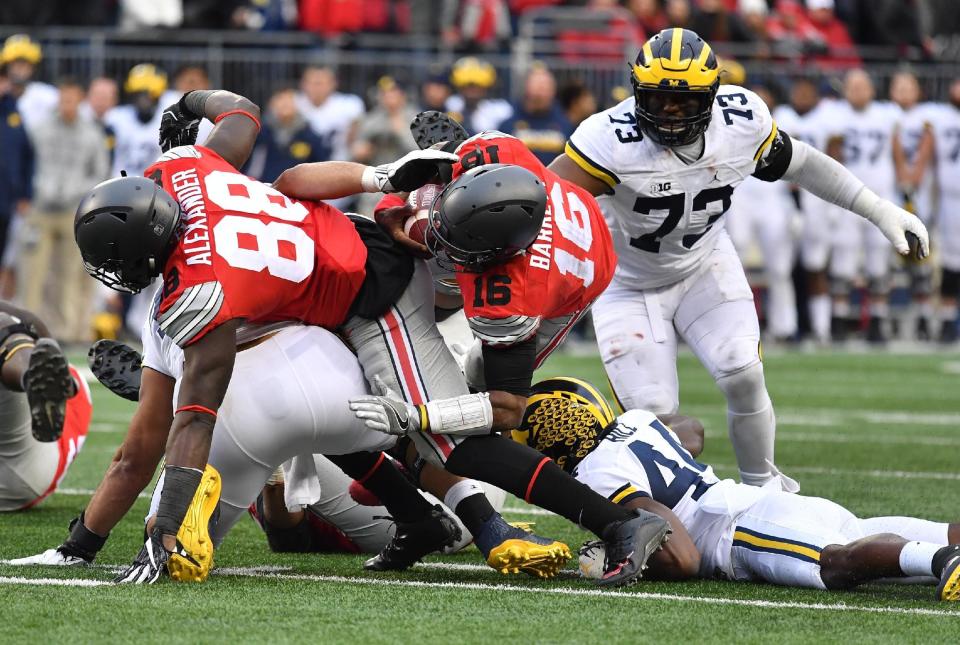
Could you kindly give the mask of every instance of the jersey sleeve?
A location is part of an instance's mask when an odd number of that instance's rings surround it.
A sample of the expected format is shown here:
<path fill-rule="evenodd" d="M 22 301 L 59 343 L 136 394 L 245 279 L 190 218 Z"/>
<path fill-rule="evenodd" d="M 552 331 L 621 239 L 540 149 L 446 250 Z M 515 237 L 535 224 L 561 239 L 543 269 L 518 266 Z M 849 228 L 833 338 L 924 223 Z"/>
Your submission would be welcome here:
<path fill-rule="evenodd" d="M 210 280 L 193 284 L 164 297 L 157 312 L 156 318 L 161 331 L 180 347 L 185 347 L 197 341 L 213 329 L 231 318 L 226 307 L 223 287 L 219 281 Z"/>
<path fill-rule="evenodd" d="M 392 193 L 390 194 L 385 194 L 376 205 L 374 209 L 374 215 L 390 208 L 399 207 L 405 205 L 406 201 L 397 194 Z"/>
<path fill-rule="evenodd" d="M 566 143 L 564 152 L 571 159 L 585 172 L 608 185 L 612 189 L 621 182 L 616 173 L 615 151 L 611 143 L 613 137 L 618 137 L 623 144 L 641 140 L 636 131 L 635 118 L 631 112 L 625 111 L 619 118 L 613 115 L 623 104 L 610 110 L 592 115 L 579 125 Z"/>

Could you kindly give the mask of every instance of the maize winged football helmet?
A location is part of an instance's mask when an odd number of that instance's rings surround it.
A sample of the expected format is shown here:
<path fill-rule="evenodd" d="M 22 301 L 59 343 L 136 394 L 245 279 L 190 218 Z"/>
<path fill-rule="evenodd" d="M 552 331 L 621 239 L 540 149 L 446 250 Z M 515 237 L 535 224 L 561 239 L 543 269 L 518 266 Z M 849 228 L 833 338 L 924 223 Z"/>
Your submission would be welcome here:
<path fill-rule="evenodd" d="M 124 85 L 124 91 L 128 94 L 134 94 L 145 92 L 149 94 L 155 100 L 159 98 L 167 88 L 167 76 L 162 70 L 152 64 L 146 63 L 142 63 L 133 67 L 129 72 Z"/>
<path fill-rule="evenodd" d="M 712 105 L 719 86 L 719 65 L 711 47 L 693 31 L 680 28 L 669 28 L 661 31 L 645 43 L 632 66 L 631 80 L 636 101 L 636 115 L 642 132 L 655 142 L 665 146 L 679 146 L 691 143 L 705 131 L 710 122 Z"/>
<path fill-rule="evenodd" d="M 8 37 L 4 42 L 0 55 L 0 64 L 6 64 L 16 60 L 24 60 L 36 66 L 41 61 L 42 55 L 41 46 L 25 34 L 15 34 Z"/>
<path fill-rule="evenodd" d="M 512 431 L 512 437 L 515 441 L 528 445 L 550 457 L 562 468 L 569 473 L 597 445 L 605 428 L 617 419 L 609 404 L 596 388 L 584 381 L 570 377 L 555 377 L 535 384 L 529 397 L 520 428 Z"/>

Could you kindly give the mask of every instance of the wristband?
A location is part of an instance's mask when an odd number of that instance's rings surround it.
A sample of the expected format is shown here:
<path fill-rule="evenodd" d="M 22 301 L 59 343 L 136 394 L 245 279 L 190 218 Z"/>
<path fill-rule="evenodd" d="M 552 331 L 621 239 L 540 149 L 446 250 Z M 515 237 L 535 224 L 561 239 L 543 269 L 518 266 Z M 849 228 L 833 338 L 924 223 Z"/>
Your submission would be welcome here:
<path fill-rule="evenodd" d="M 201 405 L 194 404 L 179 407 L 175 411 L 175 415 L 181 412 L 194 412 L 203 413 L 211 415 L 215 418 L 217 418 L 217 413 L 216 411 Z"/>
<path fill-rule="evenodd" d="M 493 413 L 488 394 L 484 392 L 428 402 L 417 407 L 419 415 L 420 431 L 425 432 L 466 436 L 490 434 L 493 422 Z"/>
<path fill-rule="evenodd" d="M 239 109 L 235 109 L 219 114 L 214 120 L 215 125 L 228 116 L 235 115 L 242 115 L 247 117 L 253 121 L 258 131 L 262 128 L 260 122 L 253 114 L 245 110 Z"/>
<path fill-rule="evenodd" d="M 376 193 L 381 192 L 381 187 L 377 179 L 377 169 L 371 166 L 365 166 L 361 179 L 361 185 L 364 192 L 371 193 Z"/>
<path fill-rule="evenodd" d="M 195 90 L 187 93 L 181 98 L 179 103 L 184 111 L 189 112 L 191 116 L 200 119 L 205 118 L 205 105 L 209 97 L 219 90 Z"/>

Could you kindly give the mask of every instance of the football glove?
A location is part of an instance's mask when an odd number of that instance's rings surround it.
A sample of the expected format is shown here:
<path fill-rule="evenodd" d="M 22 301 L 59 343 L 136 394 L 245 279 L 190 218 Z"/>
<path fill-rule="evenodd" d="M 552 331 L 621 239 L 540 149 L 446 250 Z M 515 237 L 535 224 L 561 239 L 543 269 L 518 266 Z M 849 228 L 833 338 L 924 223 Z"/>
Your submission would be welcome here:
<path fill-rule="evenodd" d="M 388 193 L 413 191 L 434 180 L 442 168 L 449 168 L 460 159 L 456 155 L 438 150 L 427 149 L 413 151 L 396 161 L 374 167 L 368 166 L 364 171 L 362 178 L 363 189 L 367 192 L 381 192 Z"/>
<path fill-rule="evenodd" d="M 173 553 L 164 548 L 160 529 L 154 529 L 131 565 L 113 580 L 118 584 L 154 584 L 160 577 L 169 575 L 167 564 L 171 555 L 175 554 L 191 562 L 199 567 L 199 563 L 190 555 L 178 539 Z"/>
<path fill-rule="evenodd" d="M 166 108 L 162 115 L 159 133 L 159 143 L 162 152 L 166 152 L 172 148 L 187 145 L 192 145 L 196 143 L 201 117 L 194 114 L 185 107 L 182 100 Z"/>
<path fill-rule="evenodd" d="M 921 260 L 929 256 L 929 236 L 926 227 L 918 217 L 899 207 L 887 200 L 877 197 L 873 203 L 866 206 L 864 216 L 875 225 L 893 245 L 898 253 L 902 255 L 911 255 L 917 260 Z M 871 195 L 863 199 L 876 196 Z"/>

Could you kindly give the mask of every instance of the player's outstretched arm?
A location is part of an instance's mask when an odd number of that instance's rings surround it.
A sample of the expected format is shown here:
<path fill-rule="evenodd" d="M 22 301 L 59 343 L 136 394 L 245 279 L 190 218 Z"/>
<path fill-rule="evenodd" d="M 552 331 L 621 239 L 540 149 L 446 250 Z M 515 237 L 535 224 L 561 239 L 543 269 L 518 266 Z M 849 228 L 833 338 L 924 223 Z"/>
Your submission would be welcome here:
<path fill-rule="evenodd" d="M 824 200 L 842 207 L 855 213 L 870 221 L 880 229 L 901 255 L 915 254 L 918 260 L 929 255 L 929 237 L 926 228 L 919 218 L 877 195 L 867 187 L 848 170 L 832 158 L 799 140 L 791 140 L 792 153 L 788 165 L 782 175 L 785 180 L 798 185 Z M 917 249 L 912 249 L 908 234 L 916 237 Z"/>
<path fill-rule="evenodd" d="M 194 144 L 200 120 L 206 118 L 217 124 L 203 145 L 212 150 L 237 169 L 241 168 L 250 156 L 260 129 L 260 108 L 247 98 L 225 90 L 196 90 L 187 93 L 175 104 L 170 106 L 164 111 L 160 129 L 160 147 L 165 152 L 174 146 Z"/>
<path fill-rule="evenodd" d="M 657 580 L 682 580 L 698 577 L 701 557 L 691 537 L 678 517 L 667 506 L 648 498 L 639 498 L 626 503 L 627 508 L 639 508 L 653 513 L 668 521 L 672 530 L 669 541 L 664 544 L 662 549 L 654 554 L 649 561 L 650 570 L 646 577 Z"/>
<path fill-rule="evenodd" d="M 283 172 L 274 183 L 274 188 L 289 197 L 313 200 L 332 199 L 365 192 L 374 193 L 392 193 L 412 191 L 435 179 L 442 165 L 450 166 L 459 159 L 456 155 L 437 150 L 415 150 L 396 161 L 374 167 L 355 163 L 334 161 L 300 164 Z"/>
<path fill-rule="evenodd" d="M 218 326 L 184 350 L 184 366 L 177 405 L 166 450 L 165 483 L 159 503 L 156 527 L 164 537 L 164 546 L 171 552 L 175 546 L 175 538 L 201 479 L 208 458 L 217 411 L 223 401 L 233 370 L 236 353 L 236 330 L 239 325 L 239 320 L 230 320 Z"/>

